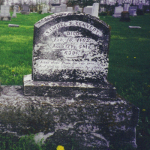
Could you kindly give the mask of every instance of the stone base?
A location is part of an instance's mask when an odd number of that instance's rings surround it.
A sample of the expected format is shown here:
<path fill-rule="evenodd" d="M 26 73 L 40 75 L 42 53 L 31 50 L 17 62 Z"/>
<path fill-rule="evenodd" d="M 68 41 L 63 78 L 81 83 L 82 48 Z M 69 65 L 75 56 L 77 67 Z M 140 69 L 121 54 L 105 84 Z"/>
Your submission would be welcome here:
<path fill-rule="evenodd" d="M 48 138 L 44 141 L 49 148 L 52 144 L 56 146 L 61 145 L 65 146 L 65 150 L 71 150 L 72 146 L 73 146 L 75 150 L 108 150 L 108 148 L 111 144 L 116 149 L 121 149 L 129 144 L 131 147 L 136 148 L 136 127 L 138 120 L 138 115 L 139 109 L 128 102 L 118 97 L 113 99 L 107 99 L 92 97 L 88 97 L 88 96 L 83 99 L 82 97 L 66 96 L 57 97 L 31 96 L 23 96 L 23 87 L 19 86 L 1 86 L 0 107 L 1 107 L 0 116 L 0 133 L 4 133 L 8 132 L 14 133 L 18 136 L 29 134 L 29 133 L 34 134 L 38 133 L 43 136 Z"/>
<path fill-rule="evenodd" d="M 94 84 L 90 83 L 70 82 L 59 82 L 41 81 L 34 81 L 32 80 L 32 76 L 30 73 L 29 75 L 25 75 L 23 79 L 24 87 L 24 95 L 37 96 L 54 96 L 56 97 L 67 96 L 71 95 L 75 97 L 83 96 L 103 98 L 115 98 L 116 96 L 116 88 L 112 86 L 113 85 L 107 83 L 103 84 L 99 84 L 95 83 Z"/>
<path fill-rule="evenodd" d="M 23 14 L 30 14 L 30 12 L 22 11 L 20 12 Z"/>
<path fill-rule="evenodd" d="M 9 16 L 5 17 L 1 16 L 0 19 L 1 20 L 6 21 L 10 21 L 11 19 L 11 17 Z"/>

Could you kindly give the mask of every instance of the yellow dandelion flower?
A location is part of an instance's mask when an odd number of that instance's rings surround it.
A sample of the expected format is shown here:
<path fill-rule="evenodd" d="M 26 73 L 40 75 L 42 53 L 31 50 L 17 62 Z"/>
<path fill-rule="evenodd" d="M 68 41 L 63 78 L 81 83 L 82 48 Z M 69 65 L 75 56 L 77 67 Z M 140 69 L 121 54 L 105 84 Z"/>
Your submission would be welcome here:
<path fill-rule="evenodd" d="M 142 111 L 146 111 L 146 109 L 142 109 Z"/>
<path fill-rule="evenodd" d="M 136 57 L 133 58 L 136 59 Z"/>
<path fill-rule="evenodd" d="M 129 56 L 126 57 L 129 58 Z"/>
<path fill-rule="evenodd" d="M 11 71 L 14 72 L 14 70 Z"/>
<path fill-rule="evenodd" d="M 150 87 L 150 85 L 146 86 L 149 87 Z"/>
<path fill-rule="evenodd" d="M 64 147 L 65 146 L 58 145 L 57 148 L 57 150 L 65 150 Z"/>

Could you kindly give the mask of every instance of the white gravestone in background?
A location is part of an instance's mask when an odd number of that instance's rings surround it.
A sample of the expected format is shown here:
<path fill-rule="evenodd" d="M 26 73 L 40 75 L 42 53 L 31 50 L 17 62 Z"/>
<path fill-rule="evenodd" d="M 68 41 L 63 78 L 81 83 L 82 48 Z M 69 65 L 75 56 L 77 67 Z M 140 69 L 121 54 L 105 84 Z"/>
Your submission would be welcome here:
<path fill-rule="evenodd" d="M 10 20 L 11 19 L 9 9 L 10 8 L 9 5 L 1 5 L 1 11 L 0 16 L 0 20 Z"/>
<path fill-rule="evenodd" d="M 130 4 L 124 4 L 123 12 L 124 11 L 128 11 L 130 6 Z"/>
<path fill-rule="evenodd" d="M 121 17 L 121 12 L 123 12 L 123 7 L 122 6 L 118 6 L 117 8 L 116 6 L 114 12 L 113 17 Z"/>
<path fill-rule="evenodd" d="M 61 12 L 66 12 L 67 10 L 67 5 L 66 4 L 62 4 L 60 5 L 61 9 Z"/>
<path fill-rule="evenodd" d="M 92 12 L 93 6 L 88 6 L 84 7 L 83 13 L 84 11 L 84 13 L 92 15 Z"/>
<path fill-rule="evenodd" d="M 92 16 L 98 17 L 99 9 L 99 3 L 94 3 L 93 5 Z"/>
<path fill-rule="evenodd" d="M 94 3 L 93 6 L 89 6 L 85 7 L 83 12 L 87 14 L 89 14 L 93 16 L 98 17 L 99 5 L 99 3 Z"/>

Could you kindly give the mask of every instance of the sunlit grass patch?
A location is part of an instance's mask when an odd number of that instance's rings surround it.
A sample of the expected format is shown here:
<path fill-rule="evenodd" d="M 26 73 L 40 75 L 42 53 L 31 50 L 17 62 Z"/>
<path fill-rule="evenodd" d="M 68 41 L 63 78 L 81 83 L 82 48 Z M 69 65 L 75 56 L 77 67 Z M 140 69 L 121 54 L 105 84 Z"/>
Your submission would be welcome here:
<path fill-rule="evenodd" d="M 18 83 L 23 84 L 23 76 L 26 74 L 31 74 L 32 70 L 31 71 L 31 67 L 26 68 L 28 67 L 24 65 L 23 65 L 15 67 L 11 67 L 8 65 L 0 65 L 0 70 L 1 84 L 7 85 L 11 85 L 18 84 Z"/>

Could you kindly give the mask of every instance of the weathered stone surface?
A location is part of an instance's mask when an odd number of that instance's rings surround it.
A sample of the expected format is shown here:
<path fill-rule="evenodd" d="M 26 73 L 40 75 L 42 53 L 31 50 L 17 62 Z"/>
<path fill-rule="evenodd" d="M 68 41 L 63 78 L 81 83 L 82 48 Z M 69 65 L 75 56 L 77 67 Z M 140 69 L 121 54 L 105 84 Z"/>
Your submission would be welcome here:
<path fill-rule="evenodd" d="M 30 96 L 28 95 L 37 96 L 54 96 L 56 97 L 67 96 L 71 95 L 76 97 L 81 95 L 85 95 L 100 98 L 116 98 L 116 88 L 112 86 L 113 85 L 107 83 L 103 84 L 97 83 L 89 83 L 71 82 L 60 82 L 36 81 L 32 81 L 31 74 L 29 75 L 24 76 L 24 94 Z"/>
<path fill-rule="evenodd" d="M 72 139 L 77 144 L 75 150 L 89 150 L 93 149 L 98 150 L 106 150 L 111 144 L 119 146 L 119 148 L 129 143 L 132 147 L 136 147 L 136 137 L 135 139 L 137 120 L 138 122 L 138 108 L 137 108 L 123 99 L 116 96 L 116 89 L 107 81 L 108 65 L 108 56 L 110 32 L 109 27 L 107 24 L 97 18 L 90 15 L 83 14 L 63 13 L 59 13 L 44 18 L 35 24 L 34 29 L 33 62 L 33 66 L 32 75 L 24 75 L 24 85 L 23 89 L 19 86 L 2 86 L 2 93 L 0 98 L 1 110 L 0 114 L 1 122 L 1 131 L 4 132 L 7 130 L 15 132 L 19 135 L 29 133 L 38 133 L 46 139 L 49 135 L 50 136 L 45 142 L 56 145 L 61 144 L 65 146 L 65 150 L 70 150 Z"/>
<path fill-rule="evenodd" d="M 19 27 L 19 25 L 15 24 L 8 24 L 8 27 Z"/>
<path fill-rule="evenodd" d="M 0 103 L 0 129 L 1 133 L 8 132 L 16 133 L 17 137 L 18 136 L 24 135 L 30 132 L 34 134 L 43 132 L 47 138 L 46 143 L 50 145 L 52 141 L 56 146 L 61 144 L 65 146 L 65 150 L 70 150 L 71 148 L 72 141 L 75 141 L 78 150 L 91 150 L 92 148 L 95 150 L 106 150 L 112 144 L 117 144 L 120 148 L 126 146 L 124 145 L 130 144 L 134 147 L 136 147 L 136 127 L 138 120 L 138 108 L 137 108 L 128 102 L 120 98 L 108 99 L 92 97 L 86 95 L 74 96 L 49 97 L 39 96 L 23 96 L 23 87 L 19 86 L 2 86 L 1 90 Z"/>
<path fill-rule="evenodd" d="M 37 95 L 50 96 L 54 93 L 59 95 L 65 93 L 62 91 L 70 89 L 69 88 L 73 88 L 85 90 L 92 85 L 89 84 L 92 83 L 93 89 L 97 89 L 100 93 L 98 95 L 105 96 L 100 94 L 103 90 L 100 85 L 104 84 L 111 87 L 107 82 L 108 66 L 108 57 L 109 43 L 110 33 L 109 26 L 105 23 L 97 18 L 90 15 L 84 14 L 75 14 L 66 12 L 52 15 L 44 18 L 35 24 L 34 29 L 33 61 L 32 76 L 24 76 L 24 95 Z M 111 88 L 104 94 L 109 98 Z M 52 87 L 55 82 L 61 83 L 61 85 L 57 83 L 59 85 Z M 69 94 L 73 94 L 72 92 Z"/>
<path fill-rule="evenodd" d="M 81 14 L 63 13 L 59 13 L 46 17 L 35 24 L 34 31 L 33 68 L 33 81 L 63 81 L 78 82 L 76 81 L 85 82 L 92 81 L 105 82 L 108 71 L 108 53 L 109 41 L 110 35 L 109 26 L 102 21 L 96 18 L 89 15 Z"/>

